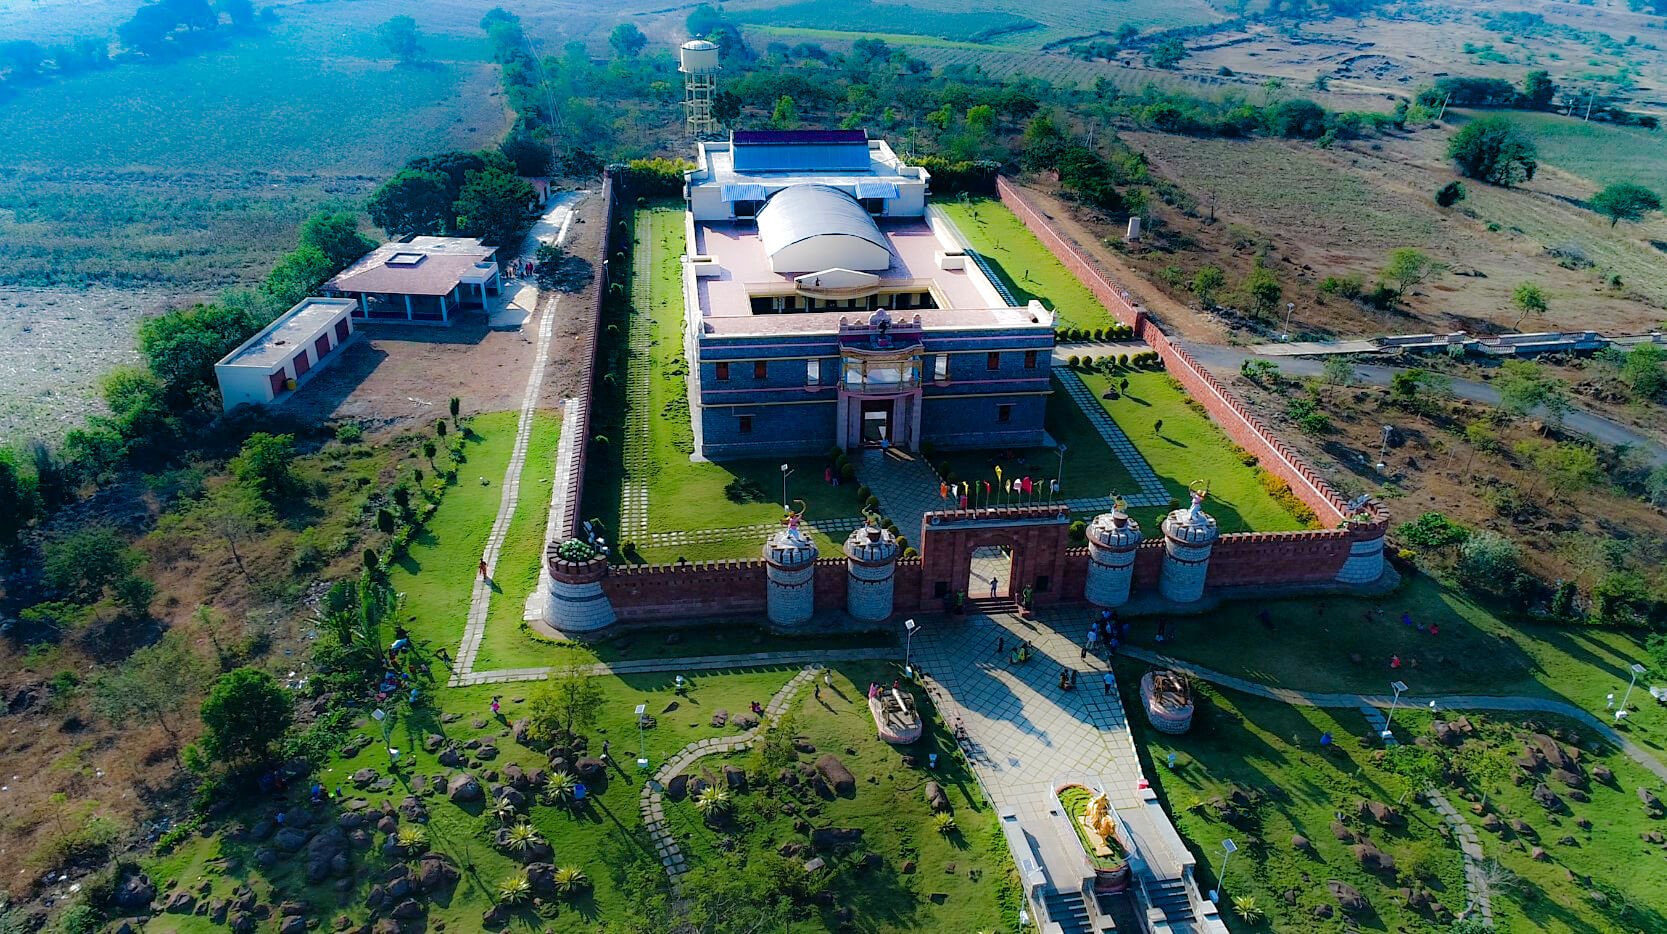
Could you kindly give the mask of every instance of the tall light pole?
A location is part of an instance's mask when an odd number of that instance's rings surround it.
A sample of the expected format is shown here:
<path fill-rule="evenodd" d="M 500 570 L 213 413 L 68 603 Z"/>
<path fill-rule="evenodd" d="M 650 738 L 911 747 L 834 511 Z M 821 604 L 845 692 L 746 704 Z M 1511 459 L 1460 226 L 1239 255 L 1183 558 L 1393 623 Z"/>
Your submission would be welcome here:
<path fill-rule="evenodd" d="M 1222 845 L 1225 855 L 1221 873 L 1219 877 L 1216 889 L 1210 891 L 1209 898 L 1212 903 L 1219 903 L 1220 897 L 1224 891 L 1224 884 L 1226 876 L 1226 872 L 1231 856 L 1237 849 L 1236 845 L 1232 839 L 1227 838 L 1222 840 Z"/>
<path fill-rule="evenodd" d="M 781 463 L 780 468 L 782 479 L 782 503 L 784 510 L 788 508 L 789 504 L 788 497 L 788 477 L 793 471 L 787 463 Z"/>
<path fill-rule="evenodd" d="M 1380 737 L 1387 744 L 1395 741 L 1391 730 L 1392 720 L 1400 694 L 1408 689 L 1402 680 L 1390 683 L 1394 694 L 1390 709 L 1386 718 L 1385 728 L 1380 732 Z"/>
<path fill-rule="evenodd" d="M 1631 680 L 1619 707 L 1615 713 L 1614 719 L 1617 723 L 1627 715 L 1627 704 L 1632 690 L 1636 683 L 1637 676 L 1646 672 L 1646 668 L 1640 664 L 1634 662 L 1631 666 Z"/>
<path fill-rule="evenodd" d="M 1059 458 L 1059 463 L 1058 480 L 1062 491 L 1063 489 L 1063 458 L 1067 449 L 1066 443 L 1060 442 L 1057 447 L 1057 451 Z"/>
<path fill-rule="evenodd" d="M 1294 303 L 1288 302 L 1284 325 L 1281 335 L 1281 341 L 1289 341 L 1289 324 L 1294 307 Z"/>
<path fill-rule="evenodd" d="M 646 753 L 646 742 L 644 730 L 644 722 L 646 714 L 646 703 L 636 705 L 635 710 L 639 732 L 639 756 L 636 761 L 639 769 L 647 770 L 649 763 Z"/>
<path fill-rule="evenodd" d="M 919 627 L 913 618 L 909 618 L 904 620 L 904 626 L 906 634 L 905 672 L 912 677 L 913 675 L 911 662 L 912 642 L 912 634 Z"/>

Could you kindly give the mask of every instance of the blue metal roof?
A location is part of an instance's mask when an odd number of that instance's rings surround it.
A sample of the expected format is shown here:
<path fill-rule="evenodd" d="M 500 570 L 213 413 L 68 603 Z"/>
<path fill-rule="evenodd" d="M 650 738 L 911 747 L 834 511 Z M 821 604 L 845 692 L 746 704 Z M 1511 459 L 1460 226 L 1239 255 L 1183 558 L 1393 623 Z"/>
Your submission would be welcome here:
<path fill-rule="evenodd" d="M 861 199 L 875 198 L 886 199 L 896 198 L 900 195 L 898 187 L 894 182 L 879 180 L 858 179 L 855 184 L 856 196 Z"/>
<path fill-rule="evenodd" d="M 835 138 L 824 140 L 819 138 L 787 140 L 774 134 L 755 141 L 747 140 L 738 132 L 732 143 L 733 167 L 736 172 L 805 171 L 867 171 L 871 165 L 868 143 L 860 134 L 850 138 Z"/>
<path fill-rule="evenodd" d="M 762 201 L 768 197 L 768 192 L 764 185 L 752 183 L 721 185 L 721 201 L 728 202 L 751 200 Z"/>
<path fill-rule="evenodd" d="M 797 185 L 777 191 L 757 214 L 758 232 L 768 255 L 772 256 L 785 247 L 814 237 L 827 235 L 856 237 L 890 251 L 890 245 L 865 208 L 846 192 L 826 185 Z"/>

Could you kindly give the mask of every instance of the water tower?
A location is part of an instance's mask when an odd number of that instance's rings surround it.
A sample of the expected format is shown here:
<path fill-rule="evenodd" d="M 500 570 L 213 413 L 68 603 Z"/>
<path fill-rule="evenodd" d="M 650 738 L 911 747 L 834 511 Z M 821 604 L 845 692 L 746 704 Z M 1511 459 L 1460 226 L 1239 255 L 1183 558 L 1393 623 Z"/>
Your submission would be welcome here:
<path fill-rule="evenodd" d="M 720 54 L 717 44 L 701 39 L 691 39 L 680 46 L 680 70 L 685 76 L 686 97 L 684 104 L 689 132 L 698 139 L 716 133 L 716 122 L 711 114 L 716 86 L 716 76 L 720 69 Z"/>

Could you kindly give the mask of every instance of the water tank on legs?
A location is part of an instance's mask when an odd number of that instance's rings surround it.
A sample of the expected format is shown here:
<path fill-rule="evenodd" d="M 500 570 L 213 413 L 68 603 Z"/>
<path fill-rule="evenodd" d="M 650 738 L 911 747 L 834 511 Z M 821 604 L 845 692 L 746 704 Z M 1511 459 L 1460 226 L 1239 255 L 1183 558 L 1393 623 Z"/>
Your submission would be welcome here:
<path fill-rule="evenodd" d="M 798 526 L 798 519 L 794 517 L 789 526 L 773 534 L 763 546 L 763 557 L 767 566 L 767 617 L 773 626 L 791 628 L 807 623 L 814 613 L 814 594 L 813 577 L 819 549 Z"/>
<path fill-rule="evenodd" d="M 1113 511 L 1096 516 L 1089 525 L 1087 531 L 1089 562 L 1085 592 L 1086 601 L 1101 607 L 1117 607 L 1127 602 L 1130 595 L 1136 552 L 1143 536 L 1138 523 L 1127 515 L 1123 501 L 1119 499 L 1115 503 Z"/>
<path fill-rule="evenodd" d="M 870 521 L 853 531 L 844 543 L 843 550 L 847 558 L 848 575 L 847 590 L 847 611 L 852 618 L 861 622 L 881 622 L 892 614 L 896 563 L 900 553 L 895 534 Z"/>
<path fill-rule="evenodd" d="M 1179 509 L 1170 513 L 1162 524 L 1165 540 L 1165 557 L 1160 578 L 1160 594 L 1174 603 L 1196 602 L 1203 595 L 1210 554 L 1219 535 L 1216 519 L 1203 512 L 1204 491 L 1196 488 L 1192 494 L 1192 506 L 1188 509 Z"/>

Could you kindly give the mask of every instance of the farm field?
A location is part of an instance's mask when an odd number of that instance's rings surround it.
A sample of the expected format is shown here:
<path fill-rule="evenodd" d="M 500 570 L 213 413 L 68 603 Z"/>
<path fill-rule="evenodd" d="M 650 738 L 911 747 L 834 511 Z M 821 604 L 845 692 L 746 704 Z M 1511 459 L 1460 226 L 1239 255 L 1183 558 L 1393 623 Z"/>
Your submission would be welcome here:
<path fill-rule="evenodd" d="M 1063 39 L 1116 30 L 1121 25 L 1129 22 L 1146 32 L 1218 21 L 1227 18 L 1203 0 L 1180 0 L 1174 3 L 1159 3 L 1152 0 L 1085 0 L 1064 4 L 1044 5 L 1028 4 L 1018 0 L 985 0 L 972 9 L 948 0 L 912 0 L 908 4 L 867 3 L 851 9 L 874 8 L 874 15 L 849 20 L 853 39 L 873 32 L 910 33 L 965 39 L 986 31 L 993 25 L 1024 18 L 1039 23 L 1040 27 L 990 35 L 988 41 L 992 46 L 1034 50 Z M 813 26 L 838 32 L 846 28 L 845 14 L 817 4 L 823 17 L 800 22 L 793 13 L 779 13 L 813 5 L 800 2 L 780 3 L 745 0 L 724 5 L 729 15 L 739 22 L 775 26 Z M 934 24 L 911 29 L 898 24 L 923 21 Z"/>
<path fill-rule="evenodd" d="M 1506 111 L 1500 113 L 1522 128 L 1534 140 L 1542 161 L 1590 182 L 1595 189 L 1611 184 L 1629 182 L 1642 185 L 1658 192 L 1667 192 L 1667 132 L 1586 121 L 1551 113 L 1522 111 Z"/>
<path fill-rule="evenodd" d="M 734 15 L 737 23 L 784 28 L 812 28 L 837 32 L 864 32 L 878 24 L 899 32 L 970 41 L 998 37 L 1018 38 L 1040 26 L 1036 21 L 1004 12 L 935 10 L 899 5 L 874 3 L 869 0 L 853 0 L 833 7 L 812 2 L 738 10 Z"/>

